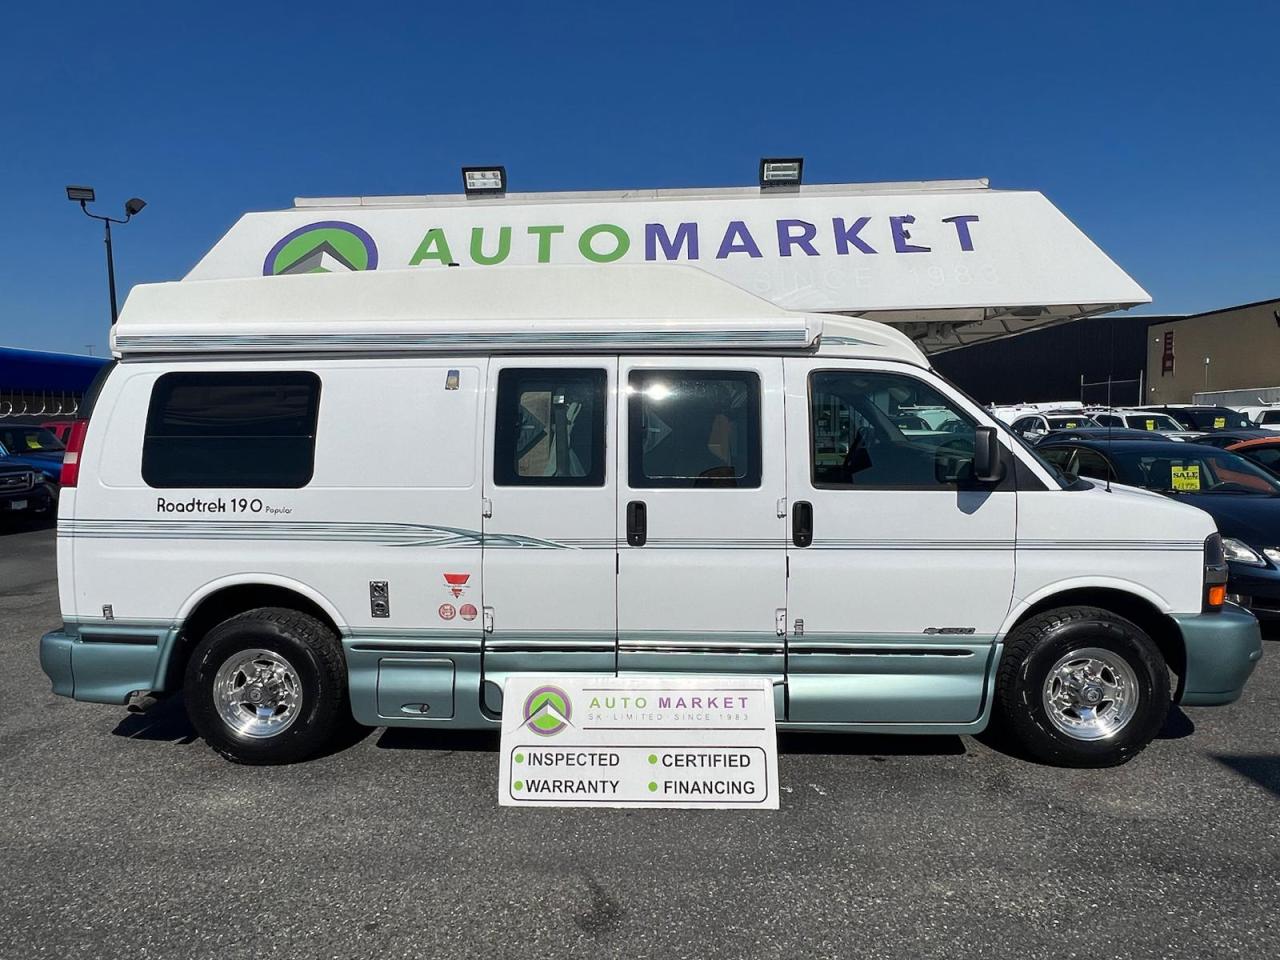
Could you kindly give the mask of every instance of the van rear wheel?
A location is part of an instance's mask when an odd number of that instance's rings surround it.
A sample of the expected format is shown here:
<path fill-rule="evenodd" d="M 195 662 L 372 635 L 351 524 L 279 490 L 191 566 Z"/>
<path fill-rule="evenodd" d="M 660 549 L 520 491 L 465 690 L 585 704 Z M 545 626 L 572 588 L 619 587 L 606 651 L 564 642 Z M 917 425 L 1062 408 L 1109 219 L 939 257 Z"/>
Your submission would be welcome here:
<path fill-rule="evenodd" d="M 1029 755 L 1043 762 L 1064 767 L 1107 767 L 1125 763 L 1144 749 L 1161 729 L 1171 704 L 1168 669 L 1156 645 L 1139 626 L 1100 607 L 1067 607 L 1040 614 L 1017 627 L 1008 638 L 997 677 L 994 709 L 997 722 Z"/>
<path fill-rule="evenodd" d="M 307 759 L 324 749 L 350 717 L 343 657 L 338 638 L 322 622 L 306 614 L 282 608 L 258 608 L 229 619 L 214 627 L 197 646 L 188 664 L 184 688 L 188 715 L 197 731 L 213 749 L 231 761 L 248 764 L 283 764 Z"/>

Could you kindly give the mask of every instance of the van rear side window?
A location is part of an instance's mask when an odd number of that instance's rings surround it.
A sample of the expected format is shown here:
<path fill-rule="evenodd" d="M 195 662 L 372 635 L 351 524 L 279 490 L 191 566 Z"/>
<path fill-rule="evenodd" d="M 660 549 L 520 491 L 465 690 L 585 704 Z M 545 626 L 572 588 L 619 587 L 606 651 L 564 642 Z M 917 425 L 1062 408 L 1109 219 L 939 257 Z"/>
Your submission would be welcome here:
<path fill-rule="evenodd" d="M 494 482 L 499 485 L 574 486 L 603 486 L 605 482 L 605 429 L 607 378 L 603 369 L 510 368 L 500 371 L 498 383 L 494 470 Z"/>
<path fill-rule="evenodd" d="M 299 488 L 309 483 L 313 475 L 316 428 L 320 391 L 320 377 L 309 371 L 173 373 L 162 375 L 153 387 L 143 448 L 142 475 L 148 485 L 155 488 Z"/>

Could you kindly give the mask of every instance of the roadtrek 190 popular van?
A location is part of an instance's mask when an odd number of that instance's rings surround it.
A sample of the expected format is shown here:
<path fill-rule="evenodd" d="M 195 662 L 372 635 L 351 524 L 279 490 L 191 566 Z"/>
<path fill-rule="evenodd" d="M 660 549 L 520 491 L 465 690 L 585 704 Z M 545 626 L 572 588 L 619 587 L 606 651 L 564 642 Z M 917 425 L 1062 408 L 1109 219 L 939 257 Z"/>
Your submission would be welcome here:
<path fill-rule="evenodd" d="M 58 518 L 58 565 L 63 627 L 41 640 L 41 662 L 59 695 L 121 705 L 140 693 L 182 691 L 195 729 L 223 756 L 246 763 L 292 762 L 319 752 L 343 724 L 497 729 L 505 678 L 516 674 L 745 675 L 773 680 L 778 723 L 788 730 L 972 734 L 997 721 L 1030 755 L 1058 765 L 1103 766 L 1128 761 L 1158 733 L 1171 704 L 1206 705 L 1235 701 L 1262 651 L 1256 620 L 1223 601 L 1227 565 L 1211 518 L 1156 494 L 1065 479 L 936 372 L 906 335 L 875 321 L 788 312 L 693 267 L 622 265 L 348 273 L 181 282 L 136 287 L 112 336 L 116 357 L 72 436 Z"/>

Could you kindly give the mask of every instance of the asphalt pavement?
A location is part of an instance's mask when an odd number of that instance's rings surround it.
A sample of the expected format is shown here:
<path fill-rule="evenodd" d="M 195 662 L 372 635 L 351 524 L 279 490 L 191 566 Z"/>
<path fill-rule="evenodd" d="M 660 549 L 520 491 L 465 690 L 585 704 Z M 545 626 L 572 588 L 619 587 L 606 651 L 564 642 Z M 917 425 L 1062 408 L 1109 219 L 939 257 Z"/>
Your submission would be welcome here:
<path fill-rule="evenodd" d="M 345 749 L 300 766 L 248 769 L 223 762 L 195 738 L 176 697 L 143 714 L 53 697 L 36 659 L 38 636 L 59 623 L 51 530 L 0 536 L 0 957 L 257 958 L 639 957 L 1056 958 L 1280 957 L 1280 642 L 1273 640 L 1242 701 L 1229 707 L 1174 710 L 1160 740 L 1127 766 L 1104 771 L 1069 771 L 1033 765 L 971 738 L 784 736 L 780 761 L 782 810 L 774 812 L 556 810 L 498 808 L 496 737 L 377 730 Z"/>

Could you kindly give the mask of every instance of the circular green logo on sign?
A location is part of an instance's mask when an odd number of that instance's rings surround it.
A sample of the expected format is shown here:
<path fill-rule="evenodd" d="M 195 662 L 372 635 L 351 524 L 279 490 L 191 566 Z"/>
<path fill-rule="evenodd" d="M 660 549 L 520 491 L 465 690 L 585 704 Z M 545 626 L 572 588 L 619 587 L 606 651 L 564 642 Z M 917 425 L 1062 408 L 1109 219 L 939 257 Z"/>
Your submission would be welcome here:
<path fill-rule="evenodd" d="M 572 709 L 570 698 L 566 692 L 556 686 L 545 685 L 534 690 L 525 701 L 522 713 L 525 725 L 534 733 L 543 736 L 550 736 L 558 733 L 570 724 Z"/>
<path fill-rule="evenodd" d="M 321 221 L 303 226 L 289 233 L 274 245 L 264 261 L 263 274 L 267 276 L 313 273 L 347 272 L 376 269 L 378 261 L 377 248 L 371 236 L 362 228 L 345 221 Z"/>

